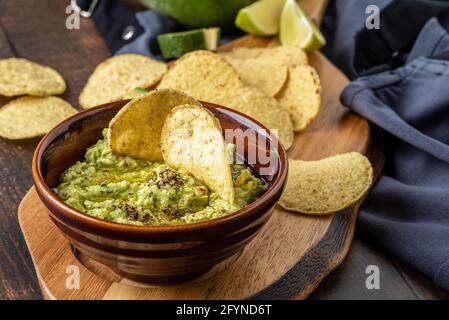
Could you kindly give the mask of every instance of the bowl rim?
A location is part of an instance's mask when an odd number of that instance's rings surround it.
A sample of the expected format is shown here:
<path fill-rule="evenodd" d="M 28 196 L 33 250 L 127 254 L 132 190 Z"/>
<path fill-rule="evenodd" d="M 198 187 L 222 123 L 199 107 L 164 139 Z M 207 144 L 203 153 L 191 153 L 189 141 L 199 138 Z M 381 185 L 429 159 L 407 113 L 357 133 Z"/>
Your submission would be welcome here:
<path fill-rule="evenodd" d="M 57 132 L 69 124 L 73 124 L 94 114 L 107 111 L 120 105 L 124 105 L 131 100 L 127 99 L 108 103 L 84 110 L 73 115 L 61 122 L 52 129 L 41 139 L 34 153 L 32 163 L 32 176 L 34 184 L 39 196 L 43 197 L 60 210 L 56 210 L 63 215 L 65 219 L 80 224 L 86 225 L 91 229 L 117 233 L 125 233 L 137 235 L 154 234 L 162 234 L 191 231 L 217 226 L 239 220 L 258 212 L 258 208 L 272 202 L 274 204 L 278 201 L 272 201 L 278 193 L 282 191 L 286 181 L 288 169 L 288 159 L 285 149 L 279 141 L 276 136 L 269 134 L 272 132 L 258 121 L 238 111 L 216 104 L 204 101 L 200 101 L 206 108 L 218 108 L 238 115 L 254 123 L 263 129 L 267 130 L 269 142 L 273 144 L 277 153 L 278 169 L 276 178 L 272 183 L 267 191 L 253 202 L 239 210 L 221 217 L 209 219 L 204 221 L 182 224 L 157 226 L 147 225 L 142 226 L 125 224 L 106 220 L 94 217 L 73 208 L 68 205 L 54 193 L 51 190 L 44 180 L 42 173 L 42 166 L 45 152 L 52 143 L 58 138 L 67 132 L 65 129 L 58 134 Z M 53 210 L 43 201 L 44 205 L 53 214 Z"/>

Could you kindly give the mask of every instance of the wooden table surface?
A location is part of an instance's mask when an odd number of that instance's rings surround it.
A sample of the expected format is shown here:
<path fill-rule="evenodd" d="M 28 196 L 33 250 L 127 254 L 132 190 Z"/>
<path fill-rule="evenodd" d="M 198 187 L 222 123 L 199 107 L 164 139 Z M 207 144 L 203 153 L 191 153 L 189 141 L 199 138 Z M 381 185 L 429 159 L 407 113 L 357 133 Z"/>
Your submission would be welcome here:
<path fill-rule="evenodd" d="M 82 18 L 79 30 L 68 30 L 65 26 L 67 1 L 42 0 L 38 2 L 29 0 L 0 0 L 0 58 L 15 56 L 29 59 L 53 67 L 62 73 L 68 84 L 68 89 L 63 97 L 78 108 L 77 97 L 83 85 L 96 65 L 109 56 L 109 51 L 90 21 Z M 449 294 L 432 284 L 431 280 L 407 266 L 370 242 L 357 232 L 350 252 L 344 263 L 328 277 L 312 295 L 310 299 L 449 299 Z M 17 221 L 17 207 L 20 201 L 32 184 L 31 173 L 31 162 L 33 151 L 39 139 L 20 141 L 9 141 L 0 138 L 0 299 L 42 299 L 33 266 Z M 377 265 L 380 270 L 380 290 L 368 290 L 365 286 L 366 275 L 365 268 L 369 265 Z M 5 99 L 0 98 L 0 105 L 5 104 Z"/>

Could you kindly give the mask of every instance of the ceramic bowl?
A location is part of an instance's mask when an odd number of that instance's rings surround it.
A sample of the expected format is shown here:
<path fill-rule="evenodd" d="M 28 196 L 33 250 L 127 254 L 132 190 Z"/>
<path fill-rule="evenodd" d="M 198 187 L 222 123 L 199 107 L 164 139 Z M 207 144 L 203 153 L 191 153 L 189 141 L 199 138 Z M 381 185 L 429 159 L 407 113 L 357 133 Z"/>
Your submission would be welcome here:
<path fill-rule="evenodd" d="M 285 151 L 275 138 L 271 138 L 266 128 L 256 121 L 243 114 L 224 107 L 204 102 L 204 106 L 214 113 L 219 120 L 223 129 L 251 129 L 260 134 L 256 139 L 245 139 L 243 159 L 250 148 L 267 146 L 272 159 L 271 165 L 272 171 L 267 173 L 265 161 L 261 162 L 258 157 L 251 166 L 255 173 L 270 183 L 269 190 L 257 200 L 238 211 L 226 216 L 197 223 L 167 226 L 133 226 L 106 221 L 85 214 L 67 205 L 53 193 L 52 189 L 59 184 L 61 174 L 78 160 L 82 160 L 87 148 L 97 142 L 101 137 L 101 133 L 115 114 L 129 101 L 125 100 L 104 105 L 81 112 L 59 124 L 43 138 L 36 149 L 33 161 L 33 178 L 35 187 L 52 220 L 76 250 L 90 258 L 107 266 L 121 275 L 133 280 L 154 283 L 174 283 L 198 277 L 225 260 L 240 254 L 244 248 L 257 234 L 273 213 L 273 209 L 285 186 L 288 167 L 288 161 Z M 235 143 L 236 136 L 227 140 Z"/>

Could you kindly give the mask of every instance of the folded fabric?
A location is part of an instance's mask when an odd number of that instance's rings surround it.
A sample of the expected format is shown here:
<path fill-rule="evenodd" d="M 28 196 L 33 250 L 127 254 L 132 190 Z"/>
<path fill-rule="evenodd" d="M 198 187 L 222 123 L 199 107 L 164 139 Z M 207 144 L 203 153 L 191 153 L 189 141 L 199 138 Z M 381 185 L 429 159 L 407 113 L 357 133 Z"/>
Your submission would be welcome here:
<path fill-rule="evenodd" d="M 429 276 L 442 288 L 449 290 L 449 86 L 449 61 L 428 58 L 449 50 L 449 35 L 435 17 L 427 23 L 416 40 L 404 66 L 394 70 L 358 79 L 345 88 L 341 97 L 343 103 L 384 130 L 386 134 L 387 158 L 385 169 L 370 195 L 362 208 L 358 221 L 359 230 L 373 239 L 401 259 Z"/>
<path fill-rule="evenodd" d="M 321 51 L 342 71 L 351 79 L 355 78 L 357 74 L 352 65 L 355 52 L 355 37 L 358 31 L 365 26 L 365 21 L 368 17 L 370 13 L 366 12 L 368 6 L 375 5 L 381 10 L 394 0 L 339 0 L 337 1 L 330 1 L 329 6 L 324 17 L 322 25 L 322 30 L 328 43 Z"/>

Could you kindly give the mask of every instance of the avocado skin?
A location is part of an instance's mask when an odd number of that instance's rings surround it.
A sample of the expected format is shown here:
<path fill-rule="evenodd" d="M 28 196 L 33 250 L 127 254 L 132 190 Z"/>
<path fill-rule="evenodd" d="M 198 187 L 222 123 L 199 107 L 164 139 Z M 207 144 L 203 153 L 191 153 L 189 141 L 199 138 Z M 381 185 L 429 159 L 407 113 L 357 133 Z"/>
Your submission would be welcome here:
<path fill-rule="evenodd" d="M 234 24 L 235 17 L 240 9 L 256 1 L 257 0 L 140 0 L 143 4 L 164 15 L 169 17 L 188 28 L 221 27 L 226 34 L 237 30 Z"/>

